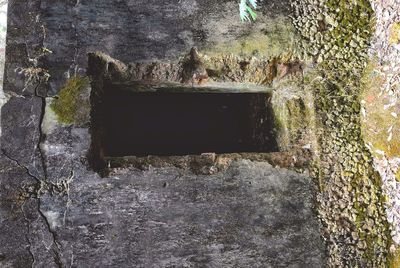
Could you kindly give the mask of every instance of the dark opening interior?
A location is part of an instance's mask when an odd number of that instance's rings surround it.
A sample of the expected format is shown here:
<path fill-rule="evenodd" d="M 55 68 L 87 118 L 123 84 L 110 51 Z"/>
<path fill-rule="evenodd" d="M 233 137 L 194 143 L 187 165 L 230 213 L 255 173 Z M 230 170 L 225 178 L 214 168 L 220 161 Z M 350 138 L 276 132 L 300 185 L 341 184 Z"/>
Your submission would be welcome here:
<path fill-rule="evenodd" d="M 162 92 L 138 92 L 134 90 L 125 90 L 109 83 L 104 89 L 101 100 L 95 108 L 97 119 L 94 123 L 102 125 L 94 128 L 101 132 L 100 141 L 104 156 L 109 157 L 159 155 L 178 155 L 199 154 L 209 152 L 221 153 L 244 152 L 267 152 L 276 151 L 276 142 L 273 134 L 272 117 L 269 106 L 269 95 L 265 93 L 232 93 L 170 92 L 166 90 Z"/>

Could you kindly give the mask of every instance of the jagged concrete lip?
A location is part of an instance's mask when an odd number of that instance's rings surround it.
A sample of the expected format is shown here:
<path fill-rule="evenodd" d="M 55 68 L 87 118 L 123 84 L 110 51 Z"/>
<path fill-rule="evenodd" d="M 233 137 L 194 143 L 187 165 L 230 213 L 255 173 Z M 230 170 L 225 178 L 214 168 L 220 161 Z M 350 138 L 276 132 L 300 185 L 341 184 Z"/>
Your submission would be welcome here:
<path fill-rule="evenodd" d="M 309 150 L 301 149 L 289 151 L 262 153 L 258 152 L 236 153 L 222 153 L 218 154 L 212 152 L 195 155 L 195 154 L 179 156 L 161 156 L 157 155 L 141 156 L 106 157 L 104 159 L 108 165 L 108 169 L 130 167 L 142 169 L 149 166 L 156 167 L 169 167 L 173 166 L 197 171 L 196 170 L 207 166 L 214 167 L 214 171 L 221 171 L 226 169 L 231 162 L 239 160 L 246 160 L 258 162 L 265 162 L 275 167 L 283 168 L 297 171 L 301 170 L 303 171 L 308 169 L 312 159 L 312 155 Z"/>
<path fill-rule="evenodd" d="M 112 82 L 111 85 L 116 87 L 120 90 L 128 91 L 133 92 L 154 92 L 187 93 L 273 93 L 273 88 L 269 86 L 252 83 L 245 83 L 223 82 L 210 82 L 200 85 L 194 84 L 196 85 L 177 83 L 179 82 L 169 82 L 163 81 L 159 82 L 155 81 L 135 80 L 136 81 L 120 82 Z"/>

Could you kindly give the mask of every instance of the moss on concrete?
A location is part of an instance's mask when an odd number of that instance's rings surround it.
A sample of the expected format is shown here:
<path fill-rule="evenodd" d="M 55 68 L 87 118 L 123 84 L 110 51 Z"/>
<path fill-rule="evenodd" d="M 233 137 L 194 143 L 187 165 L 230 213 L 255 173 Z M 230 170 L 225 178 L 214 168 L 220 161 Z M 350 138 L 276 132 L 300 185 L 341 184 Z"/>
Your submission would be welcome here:
<path fill-rule="evenodd" d="M 313 92 L 301 84 L 300 79 L 295 79 L 285 79 L 275 84 L 275 89 L 271 100 L 274 116 L 276 135 L 279 147 L 281 151 L 290 150 L 294 147 L 306 147 L 310 149 L 315 148 L 315 121 Z"/>
<path fill-rule="evenodd" d="M 395 177 L 398 182 L 400 182 L 400 169 L 396 172 Z"/>
<path fill-rule="evenodd" d="M 106 161 L 111 169 L 114 168 L 120 168 L 133 167 L 141 169 L 147 169 L 150 167 L 176 167 L 187 170 L 190 170 L 198 174 L 209 174 L 226 171 L 233 161 L 244 159 L 252 161 L 267 162 L 274 166 L 277 166 L 298 171 L 307 168 L 311 159 L 311 154 L 303 150 L 291 150 L 293 151 L 266 153 L 237 153 L 221 154 L 207 153 L 199 155 L 173 156 L 154 156 L 138 157 L 134 156 L 118 157 L 106 157 Z"/>
<path fill-rule="evenodd" d="M 57 99 L 52 102 L 51 106 L 52 110 L 56 113 L 58 119 L 61 123 L 68 124 L 83 124 L 87 122 L 90 111 L 90 107 L 88 90 L 90 83 L 89 77 L 74 77 L 69 79 L 64 86 L 60 91 Z"/>
<path fill-rule="evenodd" d="M 318 122 L 318 133 L 320 149 L 317 164 L 318 166 L 316 176 L 320 182 L 321 194 L 319 210 L 322 216 L 323 223 L 329 231 L 329 240 L 328 247 L 330 252 L 331 264 L 355 267 L 363 263 L 370 267 L 383 265 L 388 242 L 387 231 L 387 223 L 382 200 L 382 189 L 379 176 L 373 169 L 371 156 L 364 144 L 361 137 L 359 94 L 361 86 L 356 76 L 347 76 L 345 72 L 341 73 L 329 68 L 329 65 L 321 64 L 319 75 L 308 78 L 315 90 L 316 100 L 316 110 Z M 337 248 L 337 243 L 345 237 L 352 242 Z M 345 252 L 351 251 L 353 255 L 346 257 Z M 340 197 L 335 195 L 340 193 Z"/>
<path fill-rule="evenodd" d="M 353 1 L 345 0 L 331 0 L 323 1 L 320 5 L 316 5 L 315 2 L 305 0 L 304 3 L 296 4 L 294 23 L 303 40 L 302 44 L 304 57 L 313 59 L 319 62 L 327 61 L 331 61 L 331 65 L 337 68 L 342 68 L 346 69 L 353 68 L 359 69 L 364 67 L 363 64 L 367 54 L 368 45 L 374 29 L 373 11 L 368 0 L 357 0 Z"/>
<path fill-rule="evenodd" d="M 297 37 L 295 30 L 291 22 L 287 17 L 279 16 L 275 18 L 261 18 L 249 26 L 251 28 L 248 33 L 241 38 L 227 42 L 213 44 L 203 49 L 204 53 L 211 56 L 226 55 L 230 54 L 243 57 L 254 56 L 269 58 L 275 57 L 288 52 L 295 50 Z"/>
<path fill-rule="evenodd" d="M 365 110 L 360 106 L 364 84 L 361 74 L 370 72 L 364 69 L 368 61 L 367 53 L 374 28 L 373 11 L 369 0 L 328 0 L 316 5 L 314 1 L 305 0 L 294 3 L 295 10 L 294 23 L 303 39 L 304 58 L 318 62 L 317 71 L 308 75 L 305 79 L 305 83 L 314 88 L 319 147 L 314 175 L 319 181 L 321 191 L 319 209 L 324 227 L 327 231 L 329 258 L 328 265 L 336 267 L 381 267 L 386 265 L 388 248 L 390 244 L 390 235 L 384 207 L 384 199 L 379 175 L 373 169 L 371 155 L 363 140 L 366 136 L 361 133 L 365 128 L 361 124 L 383 124 L 387 131 L 385 122 L 372 122 L 381 119 L 379 112 L 371 122 L 360 122 Z M 383 134 L 377 141 L 382 146 L 387 147 L 388 136 Z M 379 90 L 381 86 L 375 85 L 373 90 Z M 380 80 L 374 80 L 375 84 Z"/>
<path fill-rule="evenodd" d="M 230 83 L 229 88 L 234 84 L 246 84 L 246 87 L 251 85 L 270 86 L 276 78 L 280 79 L 284 77 L 302 77 L 303 67 L 303 63 L 294 57 L 294 53 L 291 50 L 271 58 L 247 56 L 239 56 L 232 54 L 205 54 L 203 50 L 198 56 L 200 63 L 206 69 L 208 77 L 201 85 L 194 85 L 205 88 L 209 85 L 217 85 L 213 82 L 220 83 Z M 103 53 L 90 53 L 88 73 L 92 76 L 100 76 L 119 84 L 129 84 L 133 82 L 146 81 L 142 85 L 148 84 L 147 88 L 159 85 L 173 83 L 177 88 L 181 84 L 185 85 L 183 75 L 184 64 L 187 59 L 187 56 L 174 61 L 169 61 L 137 62 L 126 65 L 118 61 Z M 96 83 L 97 79 L 93 79 L 92 84 Z"/>

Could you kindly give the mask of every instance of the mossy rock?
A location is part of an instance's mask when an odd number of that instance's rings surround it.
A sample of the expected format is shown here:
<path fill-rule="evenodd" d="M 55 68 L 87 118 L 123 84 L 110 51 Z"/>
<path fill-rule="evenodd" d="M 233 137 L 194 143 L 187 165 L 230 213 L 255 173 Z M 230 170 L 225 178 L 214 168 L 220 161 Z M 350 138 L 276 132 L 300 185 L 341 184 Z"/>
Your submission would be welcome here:
<path fill-rule="evenodd" d="M 89 118 L 90 110 L 90 102 L 89 98 L 90 92 L 90 81 L 88 77 L 74 77 L 69 79 L 68 79 L 66 83 L 63 88 L 59 91 L 58 97 L 51 105 L 52 110 L 56 113 L 58 119 L 60 123 L 69 124 L 82 125 L 88 122 Z"/>

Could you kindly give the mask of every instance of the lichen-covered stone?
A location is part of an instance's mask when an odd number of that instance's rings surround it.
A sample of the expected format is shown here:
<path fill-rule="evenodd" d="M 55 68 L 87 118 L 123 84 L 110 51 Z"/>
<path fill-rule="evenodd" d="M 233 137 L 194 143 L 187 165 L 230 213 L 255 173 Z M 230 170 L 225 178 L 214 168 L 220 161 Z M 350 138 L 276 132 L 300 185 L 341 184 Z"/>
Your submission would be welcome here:
<path fill-rule="evenodd" d="M 309 59 L 318 64 L 316 70 L 308 73 L 304 80 L 307 86 L 314 89 L 316 124 L 316 133 L 318 141 L 318 148 L 316 152 L 314 175 L 319 182 L 320 190 L 318 209 L 325 229 L 325 238 L 327 242 L 329 254 L 328 266 L 352 267 L 356 266 L 367 267 L 380 267 L 386 264 L 390 242 L 388 234 L 388 226 L 384 209 L 382 187 L 378 174 L 374 171 L 370 152 L 362 141 L 360 116 L 363 111 L 360 107 L 360 100 L 362 92 L 361 76 L 368 60 L 367 54 L 374 28 L 373 11 L 369 1 L 326 0 L 316 4 L 312 1 L 294 1 L 293 6 L 295 10 L 294 23 L 303 39 L 303 48 L 299 51 L 303 58 Z"/>
<path fill-rule="evenodd" d="M 346 82 L 343 76 L 337 80 L 333 78 L 326 80 L 320 78 L 328 76 L 329 70 L 325 65 L 321 71 L 319 78 L 313 77 L 311 86 L 316 90 L 316 98 L 317 135 L 319 148 L 314 174 L 319 181 L 321 192 L 319 199 L 319 212 L 326 231 L 325 237 L 328 242 L 329 258 L 329 266 L 352 266 L 356 265 L 378 267 L 386 263 L 387 251 L 389 240 L 387 236 L 388 227 L 383 204 L 382 186 L 378 174 L 374 171 L 369 151 L 362 142 L 358 91 L 361 89 L 361 84 L 352 78 Z M 344 238 L 354 242 L 337 247 L 337 244 Z M 345 88 L 354 94 L 344 93 Z"/>
<path fill-rule="evenodd" d="M 373 11 L 368 0 L 346 1 L 348 0 L 321 0 L 317 6 L 312 0 L 304 1 L 292 1 L 295 12 L 293 23 L 303 39 L 302 49 L 298 52 L 304 56 L 302 57 L 311 58 L 318 62 L 331 61 L 331 64 L 337 68 L 342 68 L 348 66 L 359 68 L 363 68 L 363 61 L 367 56 L 368 44 L 372 35 L 373 23 L 372 17 Z"/>

